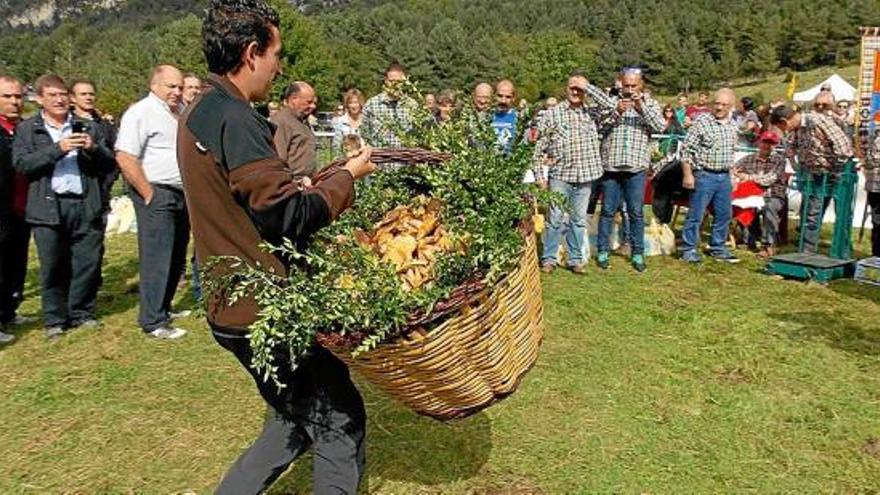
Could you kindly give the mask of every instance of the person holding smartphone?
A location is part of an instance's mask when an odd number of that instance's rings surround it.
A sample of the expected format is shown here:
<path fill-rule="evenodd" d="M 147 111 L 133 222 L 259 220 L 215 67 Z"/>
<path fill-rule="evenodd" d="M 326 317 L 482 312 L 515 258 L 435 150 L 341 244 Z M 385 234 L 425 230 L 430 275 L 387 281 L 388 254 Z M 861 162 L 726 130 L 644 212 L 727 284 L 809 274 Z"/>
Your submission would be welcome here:
<path fill-rule="evenodd" d="M 39 257 L 44 324 L 47 338 L 55 338 L 74 328 L 99 326 L 95 311 L 97 293 L 100 282 L 103 235 L 101 182 L 115 162 L 100 128 L 74 115 L 70 110 L 69 92 L 63 79 L 56 75 L 46 75 L 37 79 L 35 85 L 41 112 L 17 125 L 13 147 L 13 166 L 29 180 L 25 219 L 32 227 Z"/>

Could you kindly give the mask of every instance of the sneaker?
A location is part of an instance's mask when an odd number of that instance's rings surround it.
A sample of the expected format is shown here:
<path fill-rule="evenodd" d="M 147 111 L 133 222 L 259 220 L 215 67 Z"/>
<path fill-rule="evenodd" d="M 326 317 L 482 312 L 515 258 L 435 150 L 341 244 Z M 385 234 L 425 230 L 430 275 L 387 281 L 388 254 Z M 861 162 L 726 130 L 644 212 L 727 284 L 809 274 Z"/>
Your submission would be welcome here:
<path fill-rule="evenodd" d="M 724 253 L 712 254 L 712 258 L 718 261 L 724 262 L 730 264 L 736 264 L 740 262 L 740 259 L 735 256 L 729 252 L 722 252 Z"/>
<path fill-rule="evenodd" d="M 19 326 L 31 324 L 37 321 L 39 319 L 35 317 L 28 317 L 20 315 L 16 315 L 15 317 L 9 324 L 13 326 Z"/>
<path fill-rule="evenodd" d="M 57 338 L 64 334 L 64 328 L 60 326 L 54 326 L 45 328 L 45 335 L 47 339 L 52 340 Z"/>
<path fill-rule="evenodd" d="M 91 329 L 100 327 L 101 323 L 97 320 L 93 318 L 91 318 L 79 322 L 72 325 L 72 328 L 81 329 Z"/>
<path fill-rule="evenodd" d="M 178 339 L 184 336 L 188 331 L 179 328 L 169 327 L 161 327 L 147 333 L 148 336 L 159 339 L 167 339 L 171 340 Z"/>
<path fill-rule="evenodd" d="M 11 334 L 5 333 L 4 331 L 0 330 L 0 344 L 6 344 L 11 342 L 15 340 L 15 336 Z"/>
<path fill-rule="evenodd" d="M 643 255 L 637 254 L 632 256 L 631 263 L 634 269 L 638 272 L 645 272 L 647 268 Z"/>
<path fill-rule="evenodd" d="M 610 258 L 608 252 L 599 252 L 597 255 L 597 266 L 602 269 L 605 270 L 610 267 Z"/>
<path fill-rule="evenodd" d="M 180 310 L 182 311 L 174 312 L 169 312 L 169 319 L 172 320 L 178 319 L 185 318 L 193 314 L 192 310 Z"/>
<path fill-rule="evenodd" d="M 577 264 L 569 267 L 572 273 L 579 275 L 584 275 L 585 273 L 585 265 L 583 264 Z"/>
<path fill-rule="evenodd" d="M 697 251 L 684 251 L 680 259 L 685 262 L 696 264 L 702 262 L 702 258 L 695 252 Z"/>
<path fill-rule="evenodd" d="M 544 262 L 541 267 L 541 271 L 548 274 L 553 272 L 555 268 L 555 264 L 548 262 Z"/>

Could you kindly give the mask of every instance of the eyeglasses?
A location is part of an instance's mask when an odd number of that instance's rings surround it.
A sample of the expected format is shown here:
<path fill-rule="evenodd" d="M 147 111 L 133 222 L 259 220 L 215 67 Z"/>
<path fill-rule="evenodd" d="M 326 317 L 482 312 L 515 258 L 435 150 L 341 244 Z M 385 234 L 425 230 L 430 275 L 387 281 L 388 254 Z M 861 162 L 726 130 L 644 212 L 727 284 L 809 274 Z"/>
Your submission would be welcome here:
<path fill-rule="evenodd" d="M 631 67 L 625 67 L 621 70 L 621 74 L 630 74 L 641 75 L 643 70 L 639 67 L 633 66 L 629 66 Z"/>

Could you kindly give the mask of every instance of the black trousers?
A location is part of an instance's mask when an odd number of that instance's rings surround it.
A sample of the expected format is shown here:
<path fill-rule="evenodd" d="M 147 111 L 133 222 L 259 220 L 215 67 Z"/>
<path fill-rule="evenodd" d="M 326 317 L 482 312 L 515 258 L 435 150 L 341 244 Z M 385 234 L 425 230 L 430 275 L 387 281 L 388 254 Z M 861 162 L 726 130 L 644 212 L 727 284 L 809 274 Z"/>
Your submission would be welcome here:
<path fill-rule="evenodd" d="M 95 318 L 95 305 L 101 274 L 101 254 L 104 236 L 103 221 L 101 217 L 90 219 L 85 218 L 83 199 L 58 196 L 57 200 L 61 224 L 56 226 L 34 225 L 33 232 L 40 264 L 40 275 L 42 290 L 42 305 L 45 327 L 74 326 L 84 321 Z"/>
<path fill-rule="evenodd" d="M 871 242 L 872 256 L 876 257 L 880 256 L 880 192 L 869 192 L 867 194 L 867 200 L 871 209 L 871 219 L 872 225 Z"/>
<path fill-rule="evenodd" d="M 15 318 L 17 309 L 23 298 L 25 280 L 27 271 L 28 249 L 31 231 L 29 226 L 23 219 L 13 215 L 0 218 L 0 325 L 8 323 Z"/>
<path fill-rule="evenodd" d="M 213 332 L 215 340 L 236 357 L 252 376 L 262 397 L 272 408 L 259 437 L 239 458 L 226 474 L 215 493 L 222 495 L 244 495 L 261 493 L 277 479 L 295 459 L 311 447 L 314 453 L 313 472 L 313 493 L 317 495 L 340 494 L 355 494 L 364 471 L 366 415 L 362 398 L 352 382 L 346 365 L 324 349 L 316 346 L 308 356 L 300 360 L 296 369 L 291 370 L 289 355 L 282 351 L 276 354 L 279 381 L 287 386 L 279 391 L 274 382 L 265 382 L 250 366 L 253 355 L 248 338 L 214 327 Z"/>
<path fill-rule="evenodd" d="M 176 188 L 154 184 L 154 195 L 148 206 L 139 194 L 133 191 L 131 195 L 136 214 L 139 258 L 139 292 L 140 298 L 138 323 L 145 332 L 150 332 L 169 323 L 171 306 L 178 284 L 185 269 L 187 244 L 189 240 L 190 226 L 183 192 Z"/>

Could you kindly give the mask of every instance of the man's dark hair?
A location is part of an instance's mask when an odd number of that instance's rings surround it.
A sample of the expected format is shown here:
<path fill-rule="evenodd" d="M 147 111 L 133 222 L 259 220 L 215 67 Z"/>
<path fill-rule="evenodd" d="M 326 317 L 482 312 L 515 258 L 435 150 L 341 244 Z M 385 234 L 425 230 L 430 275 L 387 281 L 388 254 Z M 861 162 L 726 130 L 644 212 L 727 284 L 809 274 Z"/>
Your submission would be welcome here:
<path fill-rule="evenodd" d="M 91 86 L 93 90 L 97 89 L 95 84 L 91 80 L 85 79 L 77 79 L 70 83 L 69 88 L 68 88 L 70 93 L 73 93 L 74 89 L 77 85 L 87 85 Z"/>
<path fill-rule="evenodd" d="M 771 112 L 770 116 L 770 120 L 771 124 L 775 125 L 786 120 L 796 113 L 793 109 L 785 105 L 781 105 L 774 108 Z"/>
<path fill-rule="evenodd" d="M 67 86 L 63 79 L 59 76 L 55 74 L 48 74 L 39 77 L 35 82 L 35 90 L 37 95 L 42 95 L 45 89 L 50 87 L 63 90 L 68 91 Z"/>
<path fill-rule="evenodd" d="M 262 0 L 211 0 L 202 28 L 203 48 L 209 71 L 221 75 L 235 72 L 242 64 L 242 56 L 249 44 L 256 41 L 259 55 L 265 53 L 272 39 L 272 27 L 278 27 L 280 21 L 277 12 Z"/>
<path fill-rule="evenodd" d="M 406 74 L 405 67 L 397 61 L 392 61 L 387 67 L 384 73 L 385 76 L 393 72 L 398 72 Z"/>
<path fill-rule="evenodd" d="M 755 105 L 755 103 L 753 99 L 749 97 L 743 97 L 740 101 L 746 111 L 749 111 L 754 109 Z"/>
<path fill-rule="evenodd" d="M 581 77 L 587 79 L 588 79 L 586 71 L 582 69 L 575 69 L 570 72 L 568 76 L 569 79 L 575 77 Z"/>

